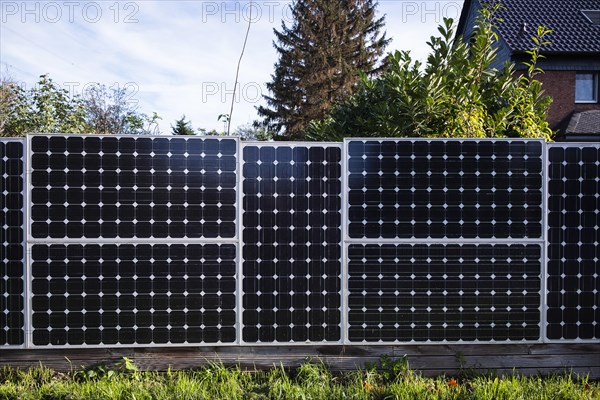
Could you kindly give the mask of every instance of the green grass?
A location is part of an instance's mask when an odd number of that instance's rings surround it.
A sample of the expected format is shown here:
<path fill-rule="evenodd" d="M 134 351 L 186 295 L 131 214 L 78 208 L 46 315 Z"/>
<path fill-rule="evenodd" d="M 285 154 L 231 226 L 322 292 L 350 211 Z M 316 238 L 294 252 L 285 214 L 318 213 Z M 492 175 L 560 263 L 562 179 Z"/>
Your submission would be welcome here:
<path fill-rule="evenodd" d="M 306 362 L 296 369 L 291 371 L 276 367 L 268 371 L 244 371 L 239 368 L 213 364 L 201 369 L 191 371 L 141 372 L 130 359 L 124 358 L 121 362 L 108 366 L 99 366 L 90 369 L 73 371 L 65 374 L 56 372 L 42 366 L 27 370 L 0 368 L 0 399 L 183 399 L 344 399 L 522 399 L 526 400 L 543 399 L 600 399 L 600 384 L 572 374 L 526 377 L 517 375 L 500 377 L 493 374 L 477 375 L 470 371 L 457 377 L 427 378 L 410 370 L 406 359 L 392 360 L 385 358 L 377 365 L 368 366 L 365 370 L 339 374 L 334 374 L 322 364 Z"/>

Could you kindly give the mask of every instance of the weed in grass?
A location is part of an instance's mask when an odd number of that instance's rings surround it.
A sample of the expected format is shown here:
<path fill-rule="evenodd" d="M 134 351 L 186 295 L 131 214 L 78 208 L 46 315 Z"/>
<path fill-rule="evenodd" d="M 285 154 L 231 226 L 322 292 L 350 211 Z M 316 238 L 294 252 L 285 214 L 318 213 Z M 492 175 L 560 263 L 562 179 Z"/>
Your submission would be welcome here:
<path fill-rule="evenodd" d="M 71 376 L 73 380 L 80 382 L 103 379 L 111 380 L 120 375 L 129 377 L 134 380 L 140 380 L 140 375 L 139 370 L 133 361 L 127 357 L 122 357 L 120 361 L 115 363 L 99 364 L 80 370 L 74 370 L 71 366 Z"/>

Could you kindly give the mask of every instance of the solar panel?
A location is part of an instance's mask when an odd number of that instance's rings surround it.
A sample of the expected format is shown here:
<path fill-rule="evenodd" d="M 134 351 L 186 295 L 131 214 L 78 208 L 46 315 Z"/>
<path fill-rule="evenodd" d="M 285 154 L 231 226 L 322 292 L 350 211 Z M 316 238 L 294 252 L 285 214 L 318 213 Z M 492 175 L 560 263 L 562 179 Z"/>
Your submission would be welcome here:
<path fill-rule="evenodd" d="M 0 176 L 0 197 L 1 201 L 0 210 L 0 247 L 1 251 L 0 258 L 3 262 L 0 266 L 0 345 L 24 345 L 24 269 L 25 259 L 24 236 L 24 193 L 25 179 L 24 156 L 24 143 L 19 140 L 12 140 L 3 138 L 0 142 L 0 165 L 2 166 Z"/>
<path fill-rule="evenodd" d="M 509 341 L 540 340 L 541 246 L 537 244 L 528 245 L 482 244 L 374 244 L 349 244 L 348 249 L 348 336 L 351 343 L 402 342 Z"/>
<path fill-rule="evenodd" d="M 242 341 L 252 343 L 341 341 L 341 335 L 341 175 L 341 146 L 321 144 L 308 145 L 298 144 L 259 144 L 243 145 L 243 324 Z"/>
<path fill-rule="evenodd" d="M 543 140 L 515 140 L 347 139 L 343 145 L 322 143 L 244 143 L 240 160 L 237 138 L 64 135 L 32 135 L 26 140 L 0 139 L 1 186 L 0 346 L 114 346 L 349 343 L 360 344 L 540 341 L 541 330 L 548 341 L 597 341 L 600 336 L 598 303 L 600 238 L 600 144 L 549 144 L 547 152 Z M 349 221 L 342 229 L 342 213 Z"/>
<path fill-rule="evenodd" d="M 34 244 L 31 250 L 33 344 L 37 346 L 58 345 L 130 345 L 224 343 L 236 342 L 236 244 L 91 244 Z"/>
<path fill-rule="evenodd" d="M 79 135 L 74 136 L 53 135 L 49 136 L 34 136 L 30 137 L 31 197 L 31 235 L 34 239 L 157 238 L 233 238 L 236 234 L 236 191 L 237 139 L 229 138 L 171 137 L 131 137 Z"/>
<path fill-rule="evenodd" d="M 549 340 L 600 340 L 600 280 L 599 276 L 600 272 L 600 145 L 548 144 L 548 216 L 547 319 L 546 335 Z"/>
<path fill-rule="evenodd" d="M 423 238 L 542 238 L 542 163 L 543 141 L 535 140 L 407 140 L 400 139 L 366 140 L 351 139 L 346 142 L 348 155 L 348 236 L 353 239 L 372 238 L 400 239 Z"/>

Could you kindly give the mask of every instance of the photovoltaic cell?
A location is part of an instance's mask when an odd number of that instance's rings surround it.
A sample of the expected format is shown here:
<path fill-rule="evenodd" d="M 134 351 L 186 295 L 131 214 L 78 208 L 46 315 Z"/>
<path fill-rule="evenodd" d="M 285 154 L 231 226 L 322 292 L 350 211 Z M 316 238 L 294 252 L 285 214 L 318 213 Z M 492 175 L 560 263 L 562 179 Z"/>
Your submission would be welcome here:
<path fill-rule="evenodd" d="M 33 333 L 33 344 L 38 346 L 55 345 L 109 345 L 231 343 L 236 341 L 236 245 L 230 244 L 34 244 L 31 250 Z"/>
<path fill-rule="evenodd" d="M 587 144 L 583 145 L 549 144 L 548 149 L 548 230 L 547 305 L 547 328 L 546 335 L 548 339 L 573 340 L 600 340 L 600 277 L 600 231 L 600 145 Z"/>
<path fill-rule="evenodd" d="M 0 197 L 1 201 L 0 208 L 0 247 L 1 251 L 0 258 L 3 262 L 0 266 L 0 345 L 24 345 L 24 266 L 25 260 L 24 237 L 24 188 L 25 184 L 24 151 L 24 145 L 22 141 L 2 139 L 0 143 Z"/>
<path fill-rule="evenodd" d="M 152 238 L 234 238 L 236 233 L 236 193 L 237 139 L 227 138 L 145 137 L 130 137 L 79 135 L 75 136 L 53 135 L 49 136 L 32 136 L 30 140 L 31 194 L 31 236 L 35 239 Z"/>
<path fill-rule="evenodd" d="M 347 141 L 348 159 L 348 236 L 353 239 L 372 238 L 408 239 L 413 238 L 542 238 L 542 141 L 498 140 L 389 140 L 351 140 Z"/>
<path fill-rule="evenodd" d="M 242 340 L 253 343 L 337 341 L 341 339 L 341 195 L 341 149 L 339 145 L 309 145 L 295 144 L 276 145 L 244 145 L 243 154 L 243 322 Z"/>
<path fill-rule="evenodd" d="M 540 340 L 540 324 L 541 246 L 537 244 L 530 245 L 456 244 L 350 244 L 348 248 L 348 274 L 349 340 L 354 343 L 399 342 L 509 341 Z"/>

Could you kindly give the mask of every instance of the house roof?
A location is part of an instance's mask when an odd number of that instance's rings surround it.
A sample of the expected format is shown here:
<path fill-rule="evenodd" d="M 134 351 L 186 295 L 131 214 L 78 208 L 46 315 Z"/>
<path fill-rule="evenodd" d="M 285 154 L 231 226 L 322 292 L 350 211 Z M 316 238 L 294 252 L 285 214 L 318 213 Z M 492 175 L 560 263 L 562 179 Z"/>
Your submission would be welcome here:
<path fill-rule="evenodd" d="M 596 13 L 588 13 L 588 17 L 581 11 L 590 10 L 600 10 L 600 0 L 465 0 L 457 31 L 457 35 L 464 34 L 468 13 L 474 5 L 478 9 L 483 4 L 500 2 L 503 7 L 498 13 L 498 17 L 503 20 L 497 27 L 499 35 L 503 38 L 512 53 L 522 53 L 533 48 L 533 42 L 531 38 L 536 32 L 538 26 L 545 26 L 553 31 L 547 37 L 551 44 L 543 47 L 542 53 L 572 53 L 592 55 L 597 52 L 600 57 L 600 24 L 594 24 Z M 588 19 L 591 15 L 592 22 Z"/>
<path fill-rule="evenodd" d="M 565 132 L 567 135 L 588 134 L 600 134 L 600 110 L 592 110 L 588 111 L 578 112 L 573 113 Z"/>

